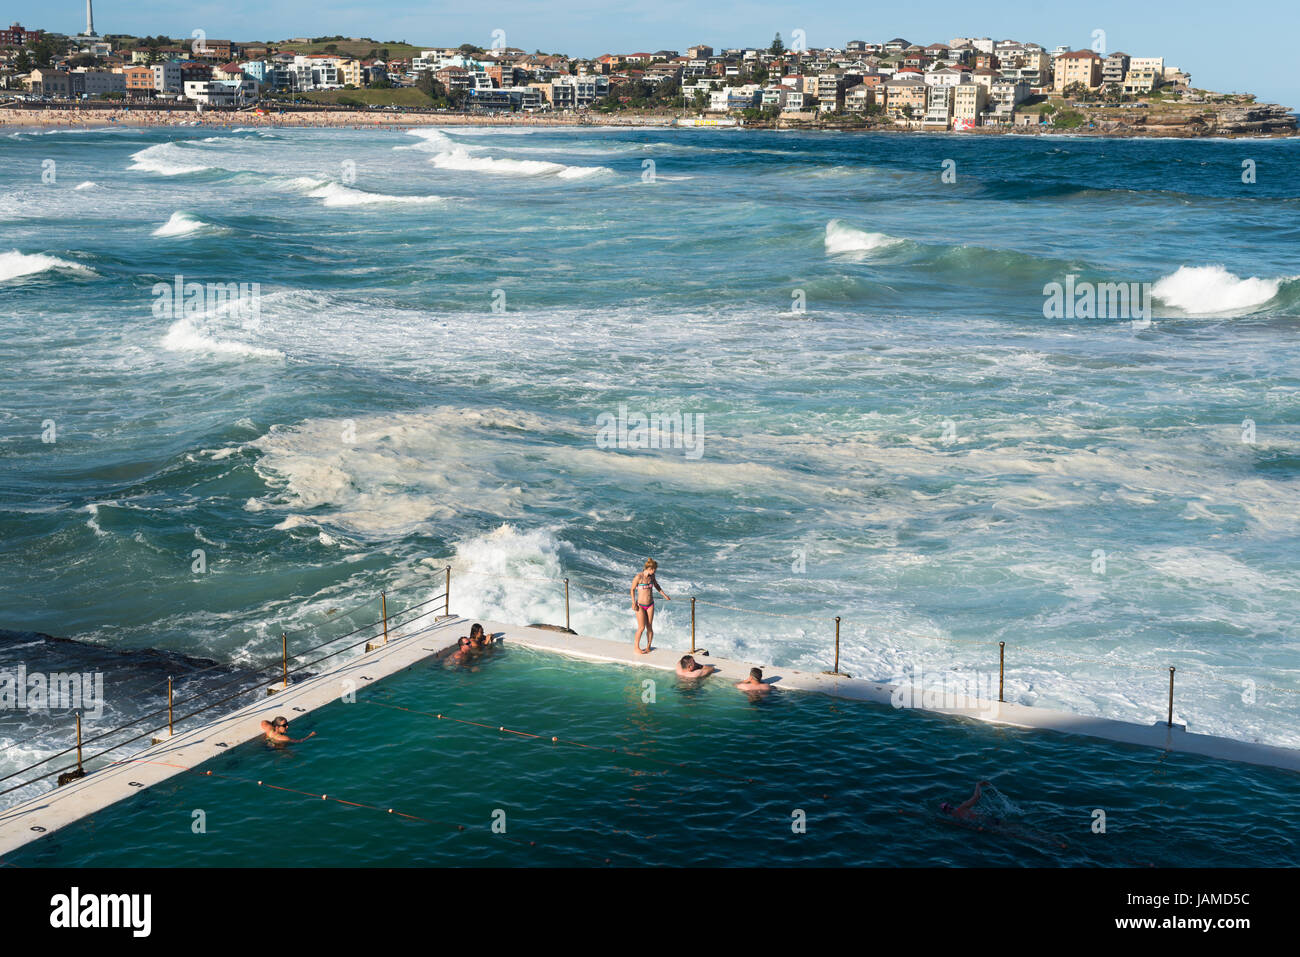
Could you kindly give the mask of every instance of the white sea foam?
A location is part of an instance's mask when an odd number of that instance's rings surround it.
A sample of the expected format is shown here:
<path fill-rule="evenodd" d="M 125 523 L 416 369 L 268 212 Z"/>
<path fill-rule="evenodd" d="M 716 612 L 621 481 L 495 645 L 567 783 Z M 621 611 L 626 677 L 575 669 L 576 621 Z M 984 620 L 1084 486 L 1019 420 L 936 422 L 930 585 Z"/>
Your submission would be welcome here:
<path fill-rule="evenodd" d="M 96 188 L 98 184 L 93 181 L 83 181 L 75 186 L 74 190 L 79 191 L 90 190 L 88 189 Z"/>
<path fill-rule="evenodd" d="M 159 237 L 177 237 L 190 235 L 205 229 L 211 228 L 209 224 L 188 213 L 181 211 L 177 211 L 172 213 L 167 222 L 152 231 L 152 235 Z"/>
<path fill-rule="evenodd" d="M 254 358 L 284 359 L 284 354 L 278 350 L 256 346 L 246 343 L 218 338 L 210 332 L 210 326 L 199 317 L 184 317 L 172 323 L 161 342 L 165 349 L 175 352 L 190 352 L 218 356 L 242 356 Z"/>
<path fill-rule="evenodd" d="M 407 535 L 428 531 L 470 509 L 505 515 L 517 512 L 526 493 L 521 488 L 495 479 L 497 458 L 513 457 L 515 445 L 510 440 L 522 427 L 542 431 L 547 427 L 534 416 L 501 410 L 442 408 L 427 412 L 359 417 L 349 422 L 339 419 L 312 419 L 291 427 L 277 427 L 246 446 L 261 453 L 256 468 L 277 491 L 267 498 L 249 500 L 247 510 L 286 509 L 288 522 L 302 523 L 292 516 L 310 512 L 312 524 L 326 523 L 351 535 L 401 539 Z"/>
<path fill-rule="evenodd" d="M 1243 314 L 1264 305 L 1276 296 L 1283 280 L 1250 277 L 1242 279 L 1218 265 L 1210 266 L 1182 266 L 1176 272 L 1159 280 L 1152 288 L 1152 294 L 1163 303 L 1192 316 L 1226 316 Z"/>
<path fill-rule="evenodd" d="M 443 202 L 443 197 L 432 195 L 394 195 L 370 192 L 356 189 L 333 182 L 327 182 L 312 189 L 307 195 L 313 198 L 321 199 L 326 207 L 347 207 L 386 204 L 426 204 Z"/>
<path fill-rule="evenodd" d="M 824 241 L 826 254 L 832 256 L 841 255 L 862 256 L 899 245 L 903 240 L 881 233 L 863 231 L 846 225 L 836 218 L 827 222 Z"/>
<path fill-rule="evenodd" d="M 484 147 L 462 145 L 453 140 L 443 132 L 435 129 L 421 128 L 408 131 L 409 135 L 418 138 L 420 142 L 412 145 L 395 147 L 395 149 L 405 149 L 439 153 L 452 151 L 458 148 L 468 150 L 482 149 Z"/>
<path fill-rule="evenodd" d="M 151 172 L 166 176 L 175 176 L 202 172 L 214 167 L 193 163 L 193 153 L 187 153 L 173 143 L 163 143 L 150 146 L 131 155 L 133 162 L 129 169 Z"/>
<path fill-rule="evenodd" d="M 459 146 L 453 150 L 437 154 L 431 161 L 439 169 L 469 172 L 479 172 L 500 175 L 530 177 L 552 175 L 562 179 L 583 179 L 613 172 L 609 168 L 572 166 L 547 161 L 510 159 L 471 155 L 465 148 Z"/>
<path fill-rule="evenodd" d="M 44 254 L 29 254 L 15 250 L 5 253 L 0 253 L 0 283 L 23 277 L 54 270 L 69 271 L 85 275 L 95 275 L 95 271 L 84 265 Z"/>

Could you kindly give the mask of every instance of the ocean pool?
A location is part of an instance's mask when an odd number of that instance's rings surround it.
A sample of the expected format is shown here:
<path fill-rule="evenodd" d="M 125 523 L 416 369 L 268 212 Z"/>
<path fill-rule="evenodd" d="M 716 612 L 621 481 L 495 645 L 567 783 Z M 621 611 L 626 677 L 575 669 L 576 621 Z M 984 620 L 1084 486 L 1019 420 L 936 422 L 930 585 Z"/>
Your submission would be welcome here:
<path fill-rule="evenodd" d="M 470 666 L 428 661 L 294 722 L 293 736 L 317 732 L 310 741 L 281 748 L 254 741 L 7 856 L 4 862 L 24 867 L 279 866 L 1007 866 L 1300 866 L 1293 798 L 1298 778 L 1287 772 L 1060 735 L 997 727 L 930 714 L 778 690 L 756 702 L 719 679 L 691 686 L 660 670 L 581 662 L 506 644 Z M 982 829 L 957 824 L 937 811 L 941 801 L 963 801 L 981 777 L 996 785 L 985 805 L 1002 823 Z M 1106 833 L 1094 833 L 1097 810 L 1105 813 Z"/>

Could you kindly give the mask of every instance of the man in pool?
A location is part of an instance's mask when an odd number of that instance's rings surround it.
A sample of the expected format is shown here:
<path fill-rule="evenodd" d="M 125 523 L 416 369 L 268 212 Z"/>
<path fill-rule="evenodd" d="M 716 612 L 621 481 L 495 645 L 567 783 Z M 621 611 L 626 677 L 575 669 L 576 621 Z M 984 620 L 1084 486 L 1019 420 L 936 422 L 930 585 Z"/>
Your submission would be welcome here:
<path fill-rule="evenodd" d="M 301 743 L 315 735 L 315 731 L 310 732 L 305 739 L 294 739 L 288 736 L 288 720 L 282 716 L 278 716 L 271 721 L 262 720 L 260 724 L 268 742 L 277 743 Z"/>
<path fill-rule="evenodd" d="M 763 680 L 763 674 L 760 668 L 751 668 L 748 678 L 736 684 L 735 687 L 743 691 L 755 693 L 765 693 L 771 691 L 772 685 Z"/>
<path fill-rule="evenodd" d="M 967 821 L 974 821 L 978 817 L 975 808 L 982 796 L 982 788 L 991 786 L 989 781 L 980 781 L 976 785 L 972 796 L 960 805 L 954 806 L 947 802 L 943 802 L 940 806 L 941 811 L 957 819 Z M 991 823 L 998 823 L 996 817 Z"/>
<path fill-rule="evenodd" d="M 687 654 L 680 659 L 675 673 L 682 679 L 700 679 L 708 676 L 717 670 L 713 665 L 702 665 L 695 661 L 692 655 Z"/>

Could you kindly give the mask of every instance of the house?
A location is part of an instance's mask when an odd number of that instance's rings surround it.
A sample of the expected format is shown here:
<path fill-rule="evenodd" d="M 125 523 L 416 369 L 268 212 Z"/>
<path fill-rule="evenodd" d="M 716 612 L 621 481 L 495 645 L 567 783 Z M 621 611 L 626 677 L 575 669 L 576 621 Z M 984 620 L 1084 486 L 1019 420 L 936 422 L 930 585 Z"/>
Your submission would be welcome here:
<path fill-rule="evenodd" d="M 1054 89 L 1058 94 L 1073 84 L 1079 83 L 1090 89 L 1097 89 L 1102 81 L 1102 70 L 1103 58 L 1089 49 L 1061 54 L 1054 62 Z"/>
<path fill-rule="evenodd" d="M 992 69 L 984 68 L 972 71 L 970 75 L 973 82 L 982 86 L 987 90 L 995 83 L 1002 79 L 1000 72 Z"/>
<path fill-rule="evenodd" d="M 931 86 L 952 86 L 972 82 L 970 71 L 947 68 L 941 68 L 924 74 L 924 82 Z"/>
<path fill-rule="evenodd" d="M 203 38 L 194 42 L 191 53 L 199 58 L 221 61 L 229 61 L 233 55 L 232 44 L 230 40 L 218 40 Z"/>
<path fill-rule="evenodd" d="M 883 49 L 886 54 L 897 54 L 901 53 L 911 45 L 908 41 L 902 38 L 895 38 L 888 41 L 883 45 Z"/>

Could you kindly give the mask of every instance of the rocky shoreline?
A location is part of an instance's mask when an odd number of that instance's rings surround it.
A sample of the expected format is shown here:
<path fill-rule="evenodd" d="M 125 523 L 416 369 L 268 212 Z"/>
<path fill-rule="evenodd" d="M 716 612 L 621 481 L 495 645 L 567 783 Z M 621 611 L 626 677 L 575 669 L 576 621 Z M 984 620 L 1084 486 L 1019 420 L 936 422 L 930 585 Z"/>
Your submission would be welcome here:
<path fill-rule="evenodd" d="M 220 128 L 247 127 L 292 127 L 362 129 L 407 129 L 418 126 L 618 127 L 662 127 L 672 125 L 678 114 L 469 114 L 394 110 L 298 109 L 279 112 L 227 111 L 82 106 L 65 108 L 35 107 L 13 104 L 0 110 L 0 128 L 63 128 L 193 126 Z M 1124 115 L 1110 116 L 1106 110 L 1088 117 L 1095 126 L 1058 129 L 1047 127 L 977 127 L 954 135 L 1066 135 L 1081 136 L 1197 138 L 1279 138 L 1299 135 L 1296 118 L 1287 108 L 1273 104 L 1236 104 L 1175 111 L 1132 110 Z M 773 121 L 743 122 L 732 129 L 748 129 L 908 133 L 943 133 L 952 131 L 908 129 L 883 120 L 845 123 L 832 120 L 795 121 L 778 119 Z"/>

